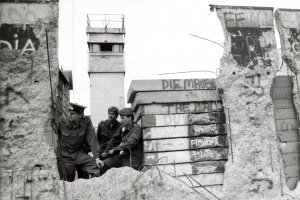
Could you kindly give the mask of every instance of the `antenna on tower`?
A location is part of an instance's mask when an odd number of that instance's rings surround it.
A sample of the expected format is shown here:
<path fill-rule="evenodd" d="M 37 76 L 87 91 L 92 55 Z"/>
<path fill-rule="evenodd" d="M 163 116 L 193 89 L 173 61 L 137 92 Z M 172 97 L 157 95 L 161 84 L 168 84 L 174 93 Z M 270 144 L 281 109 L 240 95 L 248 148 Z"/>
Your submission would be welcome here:
<path fill-rule="evenodd" d="M 108 20 L 107 21 L 107 17 L 106 19 L 107 15 L 105 14 L 104 26 L 106 30 L 110 22 L 110 16 Z"/>

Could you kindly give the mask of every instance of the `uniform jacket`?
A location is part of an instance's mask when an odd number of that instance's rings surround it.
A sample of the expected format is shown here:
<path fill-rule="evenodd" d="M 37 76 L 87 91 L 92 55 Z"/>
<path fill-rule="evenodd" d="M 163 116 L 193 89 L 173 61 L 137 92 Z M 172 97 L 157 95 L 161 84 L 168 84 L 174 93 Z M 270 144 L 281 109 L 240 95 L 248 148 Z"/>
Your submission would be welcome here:
<path fill-rule="evenodd" d="M 84 150 L 85 146 L 85 145 L 89 146 L 93 154 L 94 158 L 98 158 L 99 156 L 99 146 L 95 132 L 94 128 L 90 119 L 88 118 L 82 118 L 77 125 L 72 124 L 69 120 L 64 119 L 59 121 L 57 128 L 58 137 L 60 138 L 61 148 L 61 152 L 63 157 L 67 157 L 75 159 L 77 157 L 77 153 Z M 59 151 L 56 153 L 60 154 Z"/>
<path fill-rule="evenodd" d="M 140 126 L 136 124 L 133 124 L 128 130 L 123 126 L 121 126 L 111 139 L 105 151 L 106 152 L 110 151 L 108 150 L 114 149 L 114 151 L 120 151 L 129 152 L 128 148 L 129 149 L 130 149 L 132 154 L 135 154 L 142 155 L 143 148 L 142 141 L 142 131 Z"/>
<path fill-rule="evenodd" d="M 110 120 L 106 120 L 104 121 L 103 121 L 98 124 L 97 135 L 100 146 L 100 153 L 103 153 L 105 150 L 110 140 L 117 131 L 121 125 L 119 121 L 116 120 L 111 127 Z"/>

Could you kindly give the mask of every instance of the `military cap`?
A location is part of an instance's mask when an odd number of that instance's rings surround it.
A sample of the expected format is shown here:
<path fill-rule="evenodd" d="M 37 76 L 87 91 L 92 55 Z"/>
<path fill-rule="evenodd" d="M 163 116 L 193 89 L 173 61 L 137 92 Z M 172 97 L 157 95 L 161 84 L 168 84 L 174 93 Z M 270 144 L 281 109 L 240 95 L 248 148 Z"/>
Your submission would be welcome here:
<path fill-rule="evenodd" d="M 124 108 L 120 110 L 119 113 L 120 116 L 126 116 L 133 115 L 133 112 L 131 108 Z"/>
<path fill-rule="evenodd" d="M 76 103 L 70 103 L 70 106 L 69 111 L 73 111 L 77 113 L 83 113 L 83 112 L 86 107 L 78 104 Z"/>

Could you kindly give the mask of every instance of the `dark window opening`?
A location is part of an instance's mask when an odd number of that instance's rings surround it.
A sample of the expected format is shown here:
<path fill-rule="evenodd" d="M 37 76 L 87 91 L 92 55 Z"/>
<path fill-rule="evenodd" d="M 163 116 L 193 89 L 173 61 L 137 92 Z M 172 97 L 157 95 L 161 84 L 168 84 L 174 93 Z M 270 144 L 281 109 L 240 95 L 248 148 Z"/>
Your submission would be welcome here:
<path fill-rule="evenodd" d="M 99 46 L 101 46 L 101 51 L 107 51 L 112 52 L 113 46 L 113 44 L 107 43 L 103 43 Z"/>

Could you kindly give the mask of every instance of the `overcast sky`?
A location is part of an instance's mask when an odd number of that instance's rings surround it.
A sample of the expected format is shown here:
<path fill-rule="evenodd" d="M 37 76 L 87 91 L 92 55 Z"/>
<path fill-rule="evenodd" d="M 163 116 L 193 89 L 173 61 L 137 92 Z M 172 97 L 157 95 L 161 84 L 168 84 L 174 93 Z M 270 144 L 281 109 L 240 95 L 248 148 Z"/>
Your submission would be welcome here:
<path fill-rule="evenodd" d="M 278 8 L 300 8 L 297 4 L 298 0 L 217 0 L 213 1 L 209 0 L 62 0 L 59 4 L 59 62 L 63 69 L 73 71 L 73 80 L 74 88 L 71 94 L 71 101 L 89 106 L 84 114 L 90 114 L 89 84 L 88 69 L 88 54 L 86 30 L 88 13 L 99 14 L 124 14 L 126 31 L 125 42 L 125 65 L 126 69 L 125 84 L 125 96 L 132 79 L 155 79 L 178 78 L 212 78 L 216 77 L 214 73 L 220 65 L 220 61 L 223 51 L 222 47 L 216 44 L 188 35 L 191 34 L 197 35 L 209 39 L 219 43 L 224 43 L 224 38 L 222 28 L 215 12 L 210 12 L 208 4 L 225 5 L 252 6 L 262 6 Z M 185 71 L 212 71 L 208 72 L 179 73 L 175 75 L 158 75 L 162 73 L 184 72 Z"/>

